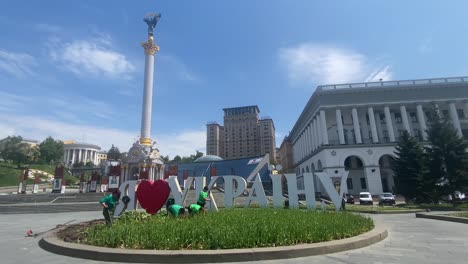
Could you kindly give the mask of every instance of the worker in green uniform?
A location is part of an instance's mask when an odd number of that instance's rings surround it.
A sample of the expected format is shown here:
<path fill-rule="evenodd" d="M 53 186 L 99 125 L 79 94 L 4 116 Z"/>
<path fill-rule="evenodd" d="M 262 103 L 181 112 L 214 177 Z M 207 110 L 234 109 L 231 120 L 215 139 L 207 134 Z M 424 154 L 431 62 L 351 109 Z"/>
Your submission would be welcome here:
<path fill-rule="evenodd" d="M 185 208 L 182 206 L 177 204 L 173 204 L 167 207 L 167 209 L 168 215 L 169 213 L 176 218 L 181 217 L 183 217 L 185 214 Z"/>
<path fill-rule="evenodd" d="M 200 213 L 198 212 L 203 212 L 204 214 L 205 210 L 202 206 L 201 206 L 198 204 L 192 204 L 188 207 L 188 211 L 190 215 L 194 215 Z"/>
<path fill-rule="evenodd" d="M 120 194 L 121 194 L 119 190 L 115 190 L 110 194 L 101 199 L 100 202 L 103 208 L 103 214 L 107 225 L 112 225 L 112 220 L 111 213 L 113 216 L 113 213 L 115 209 L 115 207 L 118 202 L 120 198 Z"/>
<path fill-rule="evenodd" d="M 210 201 L 210 199 L 208 197 L 208 186 L 205 186 L 201 192 L 200 193 L 197 202 L 197 204 L 203 208 L 205 207 L 206 201 Z"/>

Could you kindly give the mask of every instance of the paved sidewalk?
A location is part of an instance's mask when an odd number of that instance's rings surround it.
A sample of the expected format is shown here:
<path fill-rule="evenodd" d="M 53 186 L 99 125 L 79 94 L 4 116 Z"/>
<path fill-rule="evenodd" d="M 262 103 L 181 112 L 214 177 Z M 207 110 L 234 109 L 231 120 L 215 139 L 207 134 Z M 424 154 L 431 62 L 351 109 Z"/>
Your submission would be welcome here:
<path fill-rule="evenodd" d="M 397 215 L 372 215 L 374 219 L 387 225 L 389 232 L 389 237 L 383 241 L 366 248 L 327 255 L 293 259 L 256 262 L 242 262 L 245 263 L 354 263 L 358 264 L 373 263 L 425 263 L 452 263 L 456 264 L 465 263 L 468 258 L 468 225 L 456 223 L 415 218 L 414 214 Z M 93 212 L 77 212 L 71 213 L 0 215 L 0 221 L 2 225 L 0 232 L 1 239 L 0 244 L 0 252 L 3 264 L 16 263 L 46 263 L 50 264 L 57 263 L 77 264 L 90 263 L 112 263 L 110 262 L 99 262 L 56 255 L 43 250 L 37 245 L 38 238 L 25 237 L 27 229 L 32 229 L 35 233 L 49 230 L 59 224 L 63 224 L 72 220 L 78 222 L 102 217 L 100 210 Z"/>

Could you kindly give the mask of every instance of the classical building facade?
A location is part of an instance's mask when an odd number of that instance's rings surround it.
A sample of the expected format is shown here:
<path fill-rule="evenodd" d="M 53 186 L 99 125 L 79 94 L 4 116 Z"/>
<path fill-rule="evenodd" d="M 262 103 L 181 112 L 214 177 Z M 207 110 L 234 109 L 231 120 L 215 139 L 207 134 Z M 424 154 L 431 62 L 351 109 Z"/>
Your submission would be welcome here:
<path fill-rule="evenodd" d="M 289 136 L 292 143 L 294 166 L 299 176 L 302 172 L 325 171 L 333 178 L 349 172 L 347 184 L 349 193 L 356 194 L 362 191 L 368 191 L 375 195 L 380 193 L 394 190 L 393 172 L 391 168 L 392 158 L 400 135 L 405 131 L 422 142 L 427 140 L 426 130 L 429 110 L 436 109 L 448 118 L 461 136 L 468 140 L 468 77 L 458 77 L 456 78 L 446 78 L 347 84 L 318 86 L 306 105 Z M 322 191 L 320 185 L 317 190 Z"/>
<path fill-rule="evenodd" d="M 259 118 L 260 111 L 257 105 L 251 106 L 228 108 L 223 109 L 224 113 L 224 127 L 214 122 L 207 123 L 207 155 L 214 155 L 219 156 L 225 159 L 233 159 L 263 155 L 268 153 L 271 161 L 274 161 L 276 156 L 275 131 L 273 120 L 270 118 Z"/>
<path fill-rule="evenodd" d="M 67 141 L 64 141 L 64 153 L 63 160 L 64 164 L 72 165 L 79 162 L 83 162 L 85 164 L 88 162 L 93 162 L 93 164 L 98 165 L 99 163 L 99 152 L 101 148 L 96 145 L 86 143 L 82 143 L 71 140 Z"/>

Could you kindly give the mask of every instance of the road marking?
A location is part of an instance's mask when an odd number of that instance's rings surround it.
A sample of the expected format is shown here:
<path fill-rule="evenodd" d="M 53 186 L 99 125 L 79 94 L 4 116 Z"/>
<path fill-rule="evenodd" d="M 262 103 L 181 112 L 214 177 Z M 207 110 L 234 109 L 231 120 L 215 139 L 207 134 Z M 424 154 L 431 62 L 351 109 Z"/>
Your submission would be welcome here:
<path fill-rule="evenodd" d="M 51 201 L 50 203 L 54 203 L 56 200 L 61 199 L 72 199 L 77 197 L 75 196 L 65 196 L 61 197 L 58 197 Z"/>

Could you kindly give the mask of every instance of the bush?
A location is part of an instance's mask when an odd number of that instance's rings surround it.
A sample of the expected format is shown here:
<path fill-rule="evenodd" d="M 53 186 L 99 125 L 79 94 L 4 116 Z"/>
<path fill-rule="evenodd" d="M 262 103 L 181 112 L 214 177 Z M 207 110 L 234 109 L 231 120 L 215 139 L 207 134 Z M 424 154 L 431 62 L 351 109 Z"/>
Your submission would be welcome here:
<path fill-rule="evenodd" d="M 160 214 L 154 215 L 138 212 L 126 213 L 114 222 L 113 226 L 109 227 L 102 224 L 87 229 L 85 243 L 97 246 L 120 248 L 173 250 L 184 249 L 222 249 L 268 247 L 292 245 L 304 243 L 313 243 L 352 237 L 370 230 L 374 227 L 373 222 L 370 218 L 344 212 L 339 213 L 302 210 L 272 209 L 231 209 L 213 213 L 202 214 L 191 217 L 177 219 Z"/>

